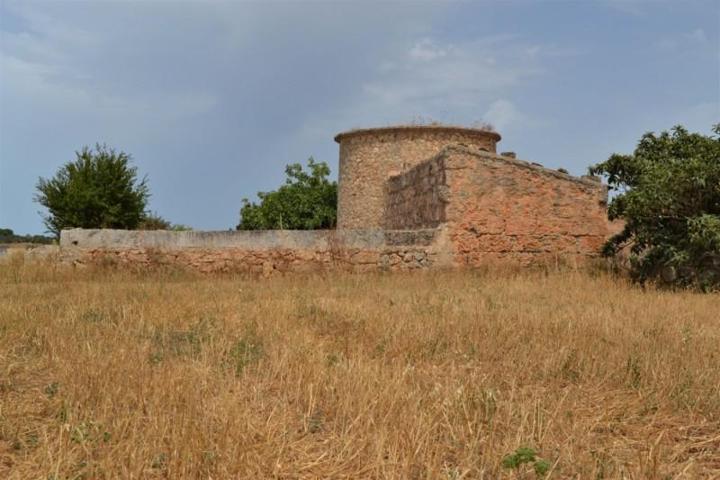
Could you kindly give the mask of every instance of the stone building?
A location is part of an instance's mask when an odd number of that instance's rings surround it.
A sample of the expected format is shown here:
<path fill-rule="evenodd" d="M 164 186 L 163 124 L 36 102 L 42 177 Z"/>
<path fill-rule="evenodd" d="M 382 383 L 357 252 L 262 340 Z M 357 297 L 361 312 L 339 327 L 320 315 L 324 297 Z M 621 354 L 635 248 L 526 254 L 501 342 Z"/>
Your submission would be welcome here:
<path fill-rule="evenodd" d="M 393 127 L 354 130 L 338 134 L 334 140 L 339 143 L 338 228 L 347 229 L 383 228 L 388 179 L 430 159 L 448 145 L 463 145 L 470 148 L 496 153 L 496 143 L 501 139 L 499 134 L 485 130 L 440 126 L 401 126 Z"/>
<path fill-rule="evenodd" d="M 339 175 L 338 229 L 382 228 L 389 231 L 402 230 L 437 229 L 444 240 L 453 265 L 477 265 L 487 261 L 507 259 L 524 264 L 559 257 L 577 259 L 596 255 L 610 232 L 606 214 L 607 188 L 595 177 L 576 177 L 532 163 L 516 159 L 513 152 L 497 155 L 497 143 L 502 139 L 499 134 L 488 130 L 443 126 L 404 126 L 348 131 L 334 137 L 340 146 Z"/>
<path fill-rule="evenodd" d="M 68 230 L 61 233 L 63 257 L 77 263 L 98 260 L 126 263 L 181 263 L 203 271 L 243 271 L 269 273 L 280 271 L 332 269 L 368 270 L 383 269 L 469 268 L 497 262 L 525 265 L 553 262 L 576 264 L 598 255 L 601 246 L 613 230 L 606 217 L 607 189 L 596 177 L 576 177 L 516 158 L 514 153 L 497 154 L 497 144 L 502 138 L 495 132 L 480 129 L 433 125 L 429 126 L 402 126 L 354 130 L 338 134 L 339 154 L 338 222 L 336 231 L 272 231 L 176 232 L 158 231 Z"/>

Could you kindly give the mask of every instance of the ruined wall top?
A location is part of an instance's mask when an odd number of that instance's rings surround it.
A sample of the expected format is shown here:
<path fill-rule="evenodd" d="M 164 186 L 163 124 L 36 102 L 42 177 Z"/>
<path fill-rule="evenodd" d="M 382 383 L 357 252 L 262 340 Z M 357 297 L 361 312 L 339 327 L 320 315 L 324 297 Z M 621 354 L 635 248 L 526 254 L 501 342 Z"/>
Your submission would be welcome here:
<path fill-rule="evenodd" d="M 350 138 L 362 136 L 383 136 L 399 134 L 426 134 L 430 133 L 443 134 L 461 134 L 465 136 L 472 136 L 481 137 L 495 143 L 499 142 L 502 138 L 500 134 L 494 131 L 487 129 L 445 125 L 396 125 L 394 126 L 353 129 L 339 133 L 333 139 L 338 143 Z"/>

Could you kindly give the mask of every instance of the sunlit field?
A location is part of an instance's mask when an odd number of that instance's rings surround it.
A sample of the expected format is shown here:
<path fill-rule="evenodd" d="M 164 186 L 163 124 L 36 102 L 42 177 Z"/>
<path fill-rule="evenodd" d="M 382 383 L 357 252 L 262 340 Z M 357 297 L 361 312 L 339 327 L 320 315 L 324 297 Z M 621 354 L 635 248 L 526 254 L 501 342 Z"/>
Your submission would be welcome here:
<path fill-rule="evenodd" d="M 416 478 L 691 479 L 720 477 L 720 296 L 642 289 L 601 272 L 498 271 L 377 275 L 329 275 L 258 278 L 195 275 L 177 272 L 127 272 L 67 269 L 10 258 L 0 266 L 0 479 L 190 478 Z"/>

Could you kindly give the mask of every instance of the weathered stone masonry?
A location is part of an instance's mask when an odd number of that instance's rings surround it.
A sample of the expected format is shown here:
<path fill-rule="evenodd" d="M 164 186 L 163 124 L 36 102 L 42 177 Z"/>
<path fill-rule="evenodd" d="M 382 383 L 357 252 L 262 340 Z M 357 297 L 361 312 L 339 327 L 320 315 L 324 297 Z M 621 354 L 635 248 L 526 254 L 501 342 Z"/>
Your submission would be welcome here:
<path fill-rule="evenodd" d="M 446 213 L 456 261 L 460 265 L 476 266 L 489 261 L 510 260 L 516 263 L 527 264 L 559 258 L 576 261 L 597 255 L 609 232 L 606 211 L 607 193 L 605 188 L 595 180 L 578 178 L 515 159 L 451 147 L 447 153 L 448 181 L 452 194 Z"/>
<path fill-rule="evenodd" d="M 61 256 L 65 261 L 80 264 L 110 264 L 144 266 L 157 265 L 182 265 L 201 272 L 228 272 L 255 273 L 267 275 L 280 272 L 297 272 L 339 270 L 347 271 L 408 270 L 438 266 L 444 256 L 434 245 L 437 232 L 433 230 L 394 231 L 369 230 L 359 231 L 240 231 L 194 232 L 103 230 L 70 229 L 61 232 Z"/>
<path fill-rule="evenodd" d="M 447 182 L 446 155 L 442 153 L 429 160 L 415 166 L 404 173 L 390 177 L 387 182 L 386 186 L 384 212 L 384 228 L 389 229 L 409 229 L 436 228 L 447 221 L 446 207 L 450 199 L 450 188 Z"/>
<path fill-rule="evenodd" d="M 595 178 L 578 178 L 517 159 L 461 146 L 447 146 L 431 159 L 416 166 L 404 173 L 390 178 L 387 183 L 385 223 L 387 228 L 420 229 L 442 226 L 455 266 L 478 266 L 485 263 L 510 260 L 514 263 L 527 264 L 556 259 L 578 261 L 596 255 L 609 233 L 606 212 L 607 190 Z"/>
<path fill-rule="evenodd" d="M 472 267 L 503 261 L 521 265 L 561 261 L 575 263 L 598 255 L 600 247 L 613 229 L 606 219 L 607 188 L 594 177 L 578 178 L 515 158 L 515 154 L 496 155 L 497 133 L 475 129 L 441 126 L 412 126 L 357 130 L 339 134 L 336 139 L 340 146 L 338 229 L 333 231 L 201 232 L 70 230 L 61 232 L 62 257 L 75 263 L 108 262 L 124 264 L 181 264 L 204 272 L 229 271 L 264 273 L 295 271 L 344 270 L 356 271 Z"/>
<path fill-rule="evenodd" d="M 385 189 L 388 178 L 401 173 L 431 158 L 447 145 L 458 144 L 477 149 L 495 152 L 497 143 L 501 138 L 499 134 L 478 129 L 438 126 L 405 126 L 355 130 L 339 134 L 334 138 L 339 144 L 339 172 L 338 229 L 371 229 L 384 227 Z"/>

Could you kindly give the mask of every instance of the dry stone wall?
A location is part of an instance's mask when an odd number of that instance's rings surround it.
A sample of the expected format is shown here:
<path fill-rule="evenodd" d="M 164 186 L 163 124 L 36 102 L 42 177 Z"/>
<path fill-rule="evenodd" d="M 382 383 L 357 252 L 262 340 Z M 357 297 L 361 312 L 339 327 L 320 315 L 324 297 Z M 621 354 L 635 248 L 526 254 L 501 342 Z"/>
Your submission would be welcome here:
<path fill-rule="evenodd" d="M 452 267 L 474 267 L 499 261 L 525 265 L 552 261 L 574 262 L 597 256 L 604 241 L 619 228 L 606 222 L 607 188 L 593 178 L 578 178 L 517 159 L 514 154 L 496 155 L 497 133 L 475 129 L 435 126 L 410 126 L 349 131 L 335 137 L 340 146 L 340 165 L 337 231 L 254 231 L 194 232 L 83 230 L 62 231 L 60 257 L 77 264 L 104 262 L 141 265 L 179 264 L 204 272 L 233 271 L 269 274 L 277 272 L 339 270 L 401 270 Z"/>
<path fill-rule="evenodd" d="M 385 217 L 385 229 L 412 229 L 435 228 L 446 221 L 445 209 L 449 198 L 449 191 L 446 179 L 445 156 L 437 156 L 416 166 L 404 173 L 392 177 L 387 181 L 386 192 Z"/>
<path fill-rule="evenodd" d="M 436 244 L 437 230 L 393 231 L 370 230 L 345 232 L 335 231 L 255 231 L 195 232 L 103 230 L 74 229 L 61 231 L 60 256 L 64 262 L 79 265 L 98 265 L 152 266 L 167 265 L 184 267 L 205 273 L 216 272 L 233 272 L 269 275 L 288 272 L 309 272 L 335 270 L 351 271 L 400 270 L 424 269 L 438 266 L 443 257 Z"/>
<path fill-rule="evenodd" d="M 556 260 L 565 261 L 581 261 L 598 255 L 602 245 L 611 232 L 606 213 L 607 188 L 594 178 L 579 178 L 516 159 L 461 147 L 449 147 L 438 155 L 443 158 L 450 195 L 446 211 L 447 222 L 446 226 L 457 264 L 463 266 L 476 266 L 497 261 L 509 261 L 525 265 Z"/>
<path fill-rule="evenodd" d="M 339 134 L 334 138 L 340 144 L 339 165 L 338 213 L 337 229 L 365 229 L 382 228 L 384 224 L 386 182 L 392 176 L 403 173 L 437 154 L 442 148 L 450 144 L 461 144 L 470 147 L 495 152 L 500 135 L 494 132 L 469 128 L 437 126 L 407 126 L 357 130 Z"/>

